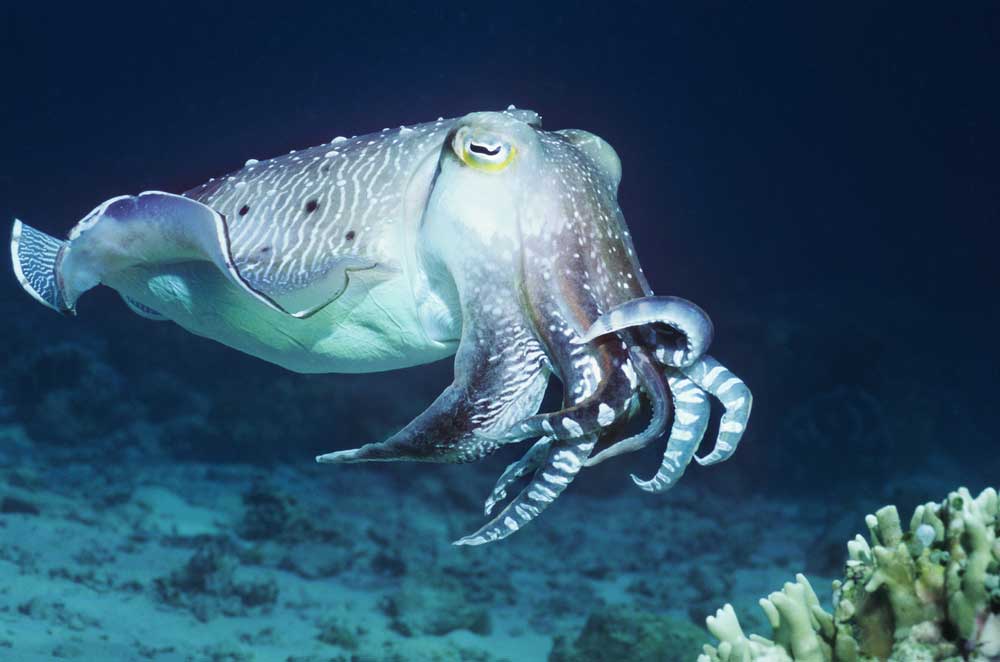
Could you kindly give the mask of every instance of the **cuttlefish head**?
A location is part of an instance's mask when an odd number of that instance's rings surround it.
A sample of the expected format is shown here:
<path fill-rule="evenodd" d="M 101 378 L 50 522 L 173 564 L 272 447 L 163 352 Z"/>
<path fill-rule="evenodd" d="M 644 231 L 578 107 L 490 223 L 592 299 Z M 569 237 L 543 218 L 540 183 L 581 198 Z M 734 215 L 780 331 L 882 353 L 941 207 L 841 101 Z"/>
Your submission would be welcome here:
<path fill-rule="evenodd" d="M 593 317 L 623 300 L 643 295 L 643 282 L 616 199 L 621 173 L 620 161 L 611 146 L 593 134 L 580 130 L 542 131 L 536 115 L 507 112 L 476 112 L 461 119 L 449 134 L 439 154 L 438 168 L 422 221 L 421 238 L 430 271 L 446 271 L 456 282 L 472 271 L 479 279 L 490 264 L 490 277 L 501 276 L 527 284 L 527 290 L 548 290 L 561 284 L 581 291 L 581 297 L 595 299 L 583 317 Z M 624 288 L 617 286 L 626 272 L 633 280 Z"/>
<path fill-rule="evenodd" d="M 428 239 L 444 252 L 441 257 L 448 261 L 448 247 L 452 246 L 462 253 L 477 247 L 515 251 L 519 242 L 519 218 L 533 178 L 539 169 L 542 150 L 538 133 L 533 126 L 519 118 L 502 112 L 483 112 L 466 115 L 449 135 L 440 153 L 438 171 L 428 203 L 423 230 Z"/>

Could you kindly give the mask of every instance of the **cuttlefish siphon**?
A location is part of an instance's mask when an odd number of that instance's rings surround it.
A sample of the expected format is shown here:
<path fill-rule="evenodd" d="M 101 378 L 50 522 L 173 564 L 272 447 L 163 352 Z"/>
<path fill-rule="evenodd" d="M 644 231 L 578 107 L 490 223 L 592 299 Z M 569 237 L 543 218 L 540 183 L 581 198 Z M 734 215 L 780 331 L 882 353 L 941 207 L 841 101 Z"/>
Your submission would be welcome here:
<path fill-rule="evenodd" d="M 651 479 L 632 478 L 643 491 L 664 492 L 680 478 L 692 458 L 705 466 L 727 459 L 736 449 L 751 411 L 751 395 L 744 383 L 707 353 L 714 327 L 697 305 L 677 297 L 654 296 L 641 270 L 616 196 L 622 170 L 616 151 L 601 138 L 582 130 L 544 131 L 537 113 L 512 108 L 499 112 L 479 112 L 332 142 L 265 161 L 249 160 L 243 169 L 179 195 L 155 191 L 109 199 L 85 216 L 62 241 L 15 220 L 10 247 L 16 276 L 25 290 L 44 305 L 73 314 L 79 296 L 99 283 L 114 288 L 135 313 L 154 320 L 171 320 L 190 331 L 294 371 L 308 373 L 381 371 L 426 363 L 455 354 L 454 382 L 420 415 L 387 440 L 319 456 L 322 463 L 404 460 L 464 463 L 482 458 L 502 445 L 536 439 L 524 456 L 508 467 L 485 502 L 488 517 L 519 479 L 529 477 L 520 492 L 488 523 L 455 543 L 475 545 L 507 537 L 539 515 L 585 467 L 643 447 L 668 433 L 663 461 Z M 710 395 L 725 407 L 713 451 L 695 456 L 710 418 Z M 538 414 L 551 375 L 563 383 L 564 402 L 560 410 Z M 647 410 L 649 421 L 638 433 L 627 434 L 628 423 Z"/>

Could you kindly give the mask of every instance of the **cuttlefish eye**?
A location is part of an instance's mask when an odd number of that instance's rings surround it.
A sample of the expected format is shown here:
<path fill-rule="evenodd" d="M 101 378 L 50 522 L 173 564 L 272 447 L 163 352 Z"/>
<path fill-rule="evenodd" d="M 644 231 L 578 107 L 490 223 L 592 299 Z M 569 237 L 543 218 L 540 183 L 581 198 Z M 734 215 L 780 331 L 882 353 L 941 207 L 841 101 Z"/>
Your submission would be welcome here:
<path fill-rule="evenodd" d="M 463 163 L 471 167 L 491 172 L 499 171 L 507 167 L 512 161 L 516 153 L 515 148 L 510 143 L 498 136 L 479 132 L 473 132 L 460 129 L 456 135 L 452 147 Z"/>

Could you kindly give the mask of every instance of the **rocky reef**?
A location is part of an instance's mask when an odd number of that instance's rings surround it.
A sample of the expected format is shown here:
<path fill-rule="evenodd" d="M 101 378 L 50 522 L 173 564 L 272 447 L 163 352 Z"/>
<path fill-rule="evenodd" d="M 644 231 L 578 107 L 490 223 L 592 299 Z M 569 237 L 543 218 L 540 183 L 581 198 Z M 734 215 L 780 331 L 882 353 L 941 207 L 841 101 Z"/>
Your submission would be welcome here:
<path fill-rule="evenodd" d="M 707 620 L 708 630 L 721 641 L 717 646 L 706 645 L 698 662 L 872 662 L 886 660 L 893 662 L 995 662 L 1000 659 L 1000 508 L 996 489 L 988 488 L 975 497 L 962 487 L 941 502 L 918 505 L 905 531 L 896 508 L 889 505 L 866 517 L 870 542 L 859 535 L 849 543 L 844 579 L 833 583 L 833 614 L 823 609 L 808 580 L 802 575 L 759 603 L 774 630 L 770 639 L 755 635 L 746 636 L 731 605 L 726 605 Z"/>

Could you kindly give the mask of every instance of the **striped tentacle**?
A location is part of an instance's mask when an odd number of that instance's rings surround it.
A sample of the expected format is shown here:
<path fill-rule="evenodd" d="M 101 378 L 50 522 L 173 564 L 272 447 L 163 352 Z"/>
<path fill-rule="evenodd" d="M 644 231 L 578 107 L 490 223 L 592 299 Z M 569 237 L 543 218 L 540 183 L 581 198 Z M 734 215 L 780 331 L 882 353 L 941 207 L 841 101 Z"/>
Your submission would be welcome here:
<path fill-rule="evenodd" d="M 596 443 L 596 435 L 587 435 L 578 439 L 554 441 L 549 448 L 543 464 L 537 469 L 530 483 L 499 514 L 473 534 L 455 541 L 455 545 L 479 545 L 505 538 L 534 519 L 562 493 L 580 470 Z"/>
<path fill-rule="evenodd" d="M 656 439 L 663 435 L 667 427 L 670 411 L 670 394 L 662 371 L 653 361 L 649 351 L 639 345 L 629 343 L 629 354 L 638 374 L 638 378 L 652 406 L 652 415 L 649 423 L 643 431 L 613 444 L 591 457 L 585 465 L 589 467 L 621 454 L 638 450 L 643 448 Z"/>
<path fill-rule="evenodd" d="M 700 388 L 720 400 L 725 408 L 714 448 L 707 456 L 695 458 L 698 463 L 704 466 L 712 465 L 727 459 L 734 453 L 745 431 L 752 407 L 752 395 L 746 384 L 711 356 L 705 354 L 694 365 L 680 370 Z"/>
<path fill-rule="evenodd" d="M 692 380 L 676 369 L 666 368 L 668 382 L 674 405 L 674 420 L 661 465 L 654 477 L 649 480 L 642 480 L 633 474 L 631 477 L 638 487 L 648 492 L 659 493 L 668 490 L 680 479 L 695 453 L 706 431 L 711 412 L 710 404 L 704 393 Z"/>
<path fill-rule="evenodd" d="M 660 341 L 656 358 L 666 365 L 680 367 L 691 365 L 706 352 L 712 341 L 714 332 L 711 320 L 705 312 L 695 304 L 679 297 L 663 296 L 651 296 L 631 300 L 615 307 L 600 316 L 591 326 L 587 333 L 576 342 L 587 343 L 598 337 L 631 328 L 647 326 L 655 330 Z M 663 335 L 656 327 L 666 326 L 672 333 Z"/>
<path fill-rule="evenodd" d="M 597 377 L 596 389 L 589 393 L 585 392 L 579 397 L 579 401 L 558 411 L 528 417 L 511 427 L 509 432 L 502 439 L 508 443 L 535 437 L 548 436 L 558 439 L 573 439 L 588 435 L 598 435 L 630 411 L 630 404 L 639 384 L 639 379 L 632 360 L 623 351 L 616 363 L 606 366 L 606 373 Z M 565 385 L 568 392 L 575 392 L 577 386 L 591 388 L 579 379 Z"/>
<path fill-rule="evenodd" d="M 553 441 L 551 437 L 542 437 L 521 458 L 508 466 L 497 481 L 490 495 L 486 500 L 484 513 L 488 517 L 497 503 L 507 498 L 507 489 L 520 478 L 538 469 L 546 458 L 550 447 Z"/>

